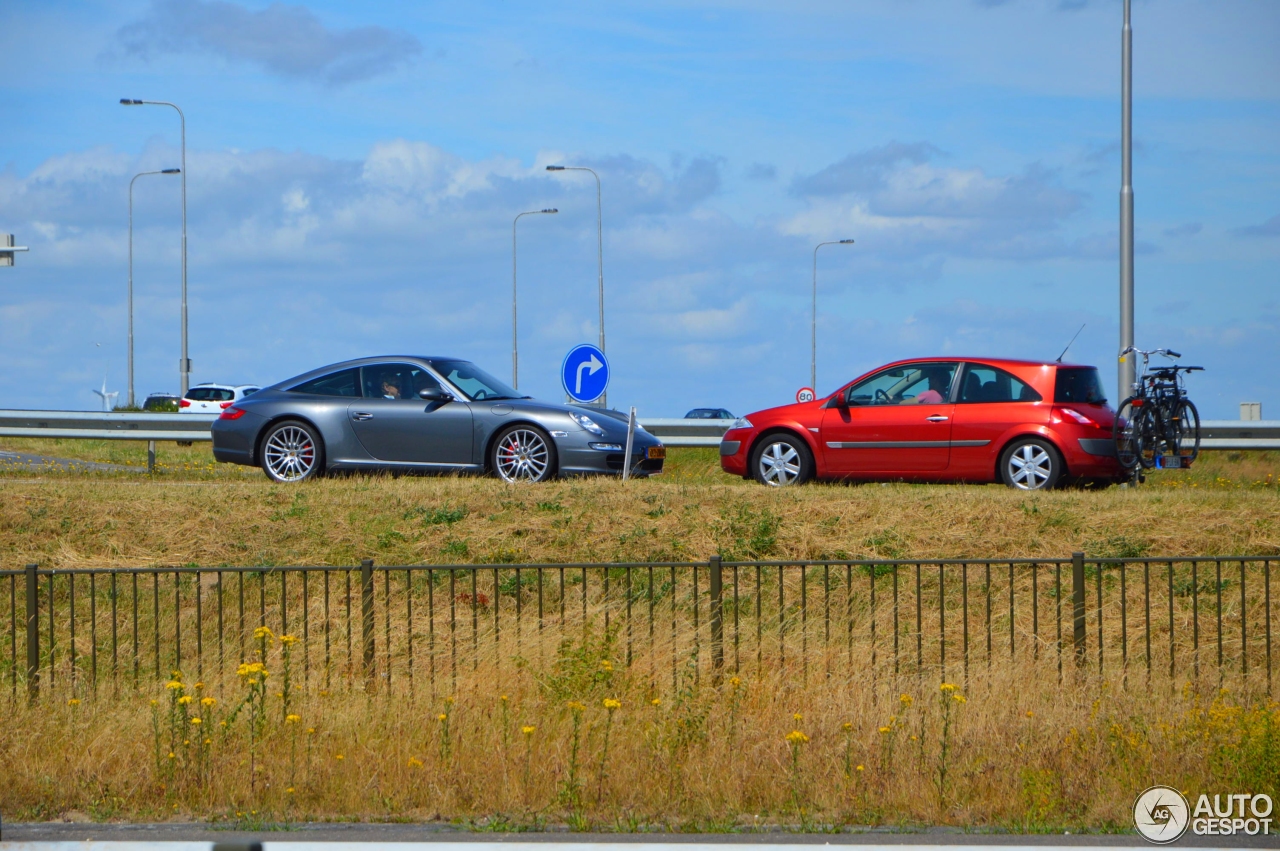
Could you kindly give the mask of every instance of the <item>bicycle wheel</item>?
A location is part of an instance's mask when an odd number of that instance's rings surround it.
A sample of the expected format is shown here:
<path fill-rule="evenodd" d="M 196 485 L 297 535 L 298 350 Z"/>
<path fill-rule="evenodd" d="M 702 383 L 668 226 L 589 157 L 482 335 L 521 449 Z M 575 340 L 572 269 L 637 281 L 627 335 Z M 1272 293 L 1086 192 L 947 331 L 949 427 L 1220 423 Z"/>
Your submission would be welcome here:
<path fill-rule="evenodd" d="M 1134 446 L 1138 462 L 1142 468 L 1149 469 L 1154 467 L 1159 454 L 1162 441 L 1155 411 L 1148 399 L 1147 403 L 1135 410 L 1132 427 Z"/>
<path fill-rule="evenodd" d="M 1183 463 L 1190 464 L 1197 458 L 1200 446 L 1200 421 L 1196 407 L 1189 399 L 1182 399 L 1177 406 L 1172 431 L 1176 435 L 1177 445 L 1172 451 L 1183 459 Z"/>
<path fill-rule="evenodd" d="M 1138 453 L 1134 430 L 1134 422 L 1135 412 L 1142 409 L 1132 407 L 1136 397 L 1129 397 L 1122 402 L 1113 423 L 1113 438 L 1119 463 L 1124 470 L 1132 470 L 1138 467 Z"/>

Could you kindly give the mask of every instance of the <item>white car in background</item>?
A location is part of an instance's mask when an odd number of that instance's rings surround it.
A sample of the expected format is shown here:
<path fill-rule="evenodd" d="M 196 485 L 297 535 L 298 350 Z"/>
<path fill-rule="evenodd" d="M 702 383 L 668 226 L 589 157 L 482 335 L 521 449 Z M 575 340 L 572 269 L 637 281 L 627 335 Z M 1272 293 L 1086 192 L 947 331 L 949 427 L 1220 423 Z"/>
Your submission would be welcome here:
<path fill-rule="evenodd" d="M 179 413 L 206 413 L 219 414 L 234 403 L 259 390 L 259 386 L 251 385 L 232 386 L 209 383 L 203 383 L 191 387 L 179 401 Z"/>

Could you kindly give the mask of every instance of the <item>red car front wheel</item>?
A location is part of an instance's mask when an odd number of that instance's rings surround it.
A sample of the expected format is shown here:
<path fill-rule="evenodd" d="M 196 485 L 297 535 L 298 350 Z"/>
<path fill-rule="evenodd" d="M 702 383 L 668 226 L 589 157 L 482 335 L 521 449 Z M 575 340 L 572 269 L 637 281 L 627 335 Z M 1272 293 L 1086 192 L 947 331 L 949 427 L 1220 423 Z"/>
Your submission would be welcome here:
<path fill-rule="evenodd" d="M 754 478 L 762 484 L 778 487 L 804 483 L 812 477 L 814 466 L 812 456 L 806 444 L 798 437 L 786 434 L 775 434 L 764 437 L 752 451 L 751 471 Z"/>

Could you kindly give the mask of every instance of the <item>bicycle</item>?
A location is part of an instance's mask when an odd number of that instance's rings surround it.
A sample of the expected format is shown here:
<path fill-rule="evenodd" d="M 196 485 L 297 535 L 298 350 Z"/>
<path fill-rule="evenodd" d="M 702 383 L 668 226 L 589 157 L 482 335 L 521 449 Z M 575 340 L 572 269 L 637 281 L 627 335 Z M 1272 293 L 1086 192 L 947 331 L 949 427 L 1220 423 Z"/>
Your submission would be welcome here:
<path fill-rule="evenodd" d="M 1118 460 L 1126 470 L 1135 471 L 1139 468 L 1188 468 L 1198 456 L 1200 445 L 1200 419 L 1196 407 L 1186 395 L 1183 374 L 1204 369 L 1196 366 L 1160 366 L 1149 370 L 1149 359 L 1151 354 L 1180 359 L 1180 353 L 1166 349 L 1146 351 L 1129 347 L 1120 353 L 1122 357 L 1133 354 L 1142 356 L 1142 367 L 1133 386 L 1133 394 L 1121 403 L 1114 421 L 1113 434 Z"/>

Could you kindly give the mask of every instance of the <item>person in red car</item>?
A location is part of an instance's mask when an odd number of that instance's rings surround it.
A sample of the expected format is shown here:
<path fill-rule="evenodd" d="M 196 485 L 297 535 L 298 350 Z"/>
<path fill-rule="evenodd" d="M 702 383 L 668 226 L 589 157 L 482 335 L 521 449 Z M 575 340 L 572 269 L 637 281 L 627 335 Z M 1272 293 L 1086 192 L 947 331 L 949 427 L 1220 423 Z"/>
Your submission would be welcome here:
<path fill-rule="evenodd" d="M 945 394 L 949 388 L 951 380 L 951 373 L 944 369 L 934 369 L 926 371 L 928 383 L 928 388 L 912 399 L 904 398 L 900 404 L 943 404 Z"/>

